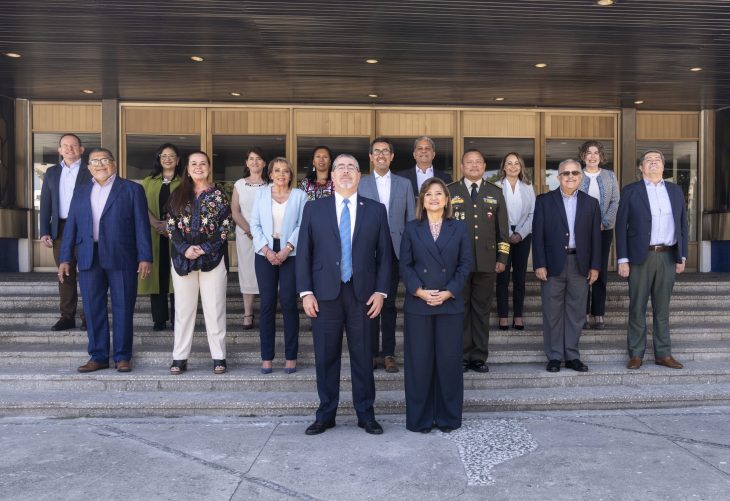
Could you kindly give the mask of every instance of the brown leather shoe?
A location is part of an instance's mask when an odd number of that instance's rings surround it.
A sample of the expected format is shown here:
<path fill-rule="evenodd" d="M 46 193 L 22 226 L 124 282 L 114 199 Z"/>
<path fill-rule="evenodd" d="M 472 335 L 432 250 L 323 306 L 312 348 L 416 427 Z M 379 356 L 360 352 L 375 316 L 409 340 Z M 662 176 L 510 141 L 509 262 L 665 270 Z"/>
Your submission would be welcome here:
<path fill-rule="evenodd" d="M 82 373 L 86 373 L 109 368 L 109 364 L 107 362 L 106 364 L 97 362 L 92 359 L 90 359 L 87 363 L 77 368 L 78 372 Z"/>
<path fill-rule="evenodd" d="M 399 369 L 396 362 L 395 358 L 392 356 L 386 356 L 384 359 L 384 363 L 385 371 L 389 373 L 395 373 L 399 372 Z"/>
<path fill-rule="evenodd" d="M 670 355 L 669 356 L 656 358 L 654 364 L 668 367 L 674 369 L 682 369 L 683 365 L 675 359 Z"/>
<path fill-rule="evenodd" d="M 642 361 L 642 357 L 636 356 L 632 357 L 631 357 L 627 365 L 627 369 L 639 369 L 641 366 L 643 362 Z"/>
<path fill-rule="evenodd" d="M 127 360 L 121 360 L 117 362 L 116 361 L 115 366 L 116 370 L 121 373 L 130 372 L 131 370 L 130 362 Z"/>

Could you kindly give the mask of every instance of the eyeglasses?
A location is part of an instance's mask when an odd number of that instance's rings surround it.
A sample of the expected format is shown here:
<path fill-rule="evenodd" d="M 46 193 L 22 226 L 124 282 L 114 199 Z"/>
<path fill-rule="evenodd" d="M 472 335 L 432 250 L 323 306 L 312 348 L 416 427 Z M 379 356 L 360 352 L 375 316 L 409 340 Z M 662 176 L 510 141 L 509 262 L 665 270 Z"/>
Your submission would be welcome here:
<path fill-rule="evenodd" d="M 333 170 L 336 170 L 346 172 L 358 172 L 359 170 L 356 166 L 352 165 L 340 164 L 333 167 Z"/>
<path fill-rule="evenodd" d="M 391 150 L 389 148 L 385 148 L 383 149 L 374 149 L 372 152 L 374 156 L 381 155 L 387 155 L 391 154 Z"/>
<path fill-rule="evenodd" d="M 167 154 L 163 154 L 159 155 L 159 158 L 165 160 L 173 160 L 177 158 L 177 155 L 171 154 L 173 155 Z"/>
<path fill-rule="evenodd" d="M 581 175 L 581 171 L 577 171 L 564 171 L 559 173 L 559 175 L 565 177 L 572 176 L 576 177 Z"/>
<path fill-rule="evenodd" d="M 104 158 L 98 159 L 90 159 L 88 162 L 89 165 L 94 166 L 99 166 L 101 165 L 106 166 L 110 165 L 113 160 L 111 158 L 105 157 Z"/>

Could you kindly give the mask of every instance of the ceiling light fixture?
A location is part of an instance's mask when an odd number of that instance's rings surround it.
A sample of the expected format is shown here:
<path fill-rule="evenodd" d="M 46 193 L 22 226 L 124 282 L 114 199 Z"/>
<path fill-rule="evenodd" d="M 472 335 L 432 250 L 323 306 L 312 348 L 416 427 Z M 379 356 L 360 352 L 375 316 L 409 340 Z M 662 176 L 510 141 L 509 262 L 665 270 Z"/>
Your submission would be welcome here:
<path fill-rule="evenodd" d="M 599 6 L 605 7 L 614 5 L 614 0 L 597 0 L 596 3 Z"/>
<path fill-rule="evenodd" d="M 90 89 L 84 89 L 80 91 L 85 94 L 94 94 L 95 92 L 94 90 Z"/>
<path fill-rule="evenodd" d="M 694 72 L 698 72 L 703 71 L 703 68 L 701 67 L 693 67 L 689 69 L 691 70 L 689 71 Z"/>
<path fill-rule="evenodd" d="M 378 94 L 372 93 L 367 95 L 369 96 L 367 97 L 373 98 L 377 98 L 378 96 Z"/>
<path fill-rule="evenodd" d="M 546 68 L 548 65 L 545 63 L 538 63 L 534 65 L 537 68 Z"/>
<path fill-rule="evenodd" d="M 230 92 L 230 95 L 236 97 L 242 96 L 241 95 L 241 93 L 237 92 Z"/>
<path fill-rule="evenodd" d="M 21 54 L 13 52 L 8 52 L 3 54 L 6 56 L 12 58 L 20 58 L 21 56 Z"/>
<path fill-rule="evenodd" d="M 204 58 L 200 56 L 192 56 L 189 58 L 193 61 L 198 62 L 203 62 L 204 60 Z"/>
<path fill-rule="evenodd" d="M 635 104 L 639 105 L 644 103 L 644 101 L 642 100 L 635 100 L 634 103 Z"/>
<path fill-rule="evenodd" d="M 376 64 L 380 61 L 378 59 L 374 59 L 370 58 L 372 59 L 367 59 L 364 61 L 368 64 Z"/>
<path fill-rule="evenodd" d="M 493 100 L 498 101 L 504 101 L 505 98 L 503 97 L 497 97 Z"/>

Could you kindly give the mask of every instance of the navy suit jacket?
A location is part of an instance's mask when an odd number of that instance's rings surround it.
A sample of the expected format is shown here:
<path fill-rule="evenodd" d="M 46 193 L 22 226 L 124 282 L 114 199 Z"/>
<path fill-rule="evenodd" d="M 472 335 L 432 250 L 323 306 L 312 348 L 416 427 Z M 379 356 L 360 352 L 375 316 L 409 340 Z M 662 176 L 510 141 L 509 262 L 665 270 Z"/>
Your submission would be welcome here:
<path fill-rule="evenodd" d="M 418 168 L 417 166 L 400 172 L 397 174 L 410 180 L 414 196 L 418 198 L 419 193 L 417 180 L 416 169 Z M 434 177 L 438 178 L 444 181 L 447 185 L 452 182 L 452 178 L 449 174 L 442 171 L 438 170 L 434 168 Z"/>
<path fill-rule="evenodd" d="M 142 185 L 116 176 L 100 220 L 99 230 L 98 251 L 99 264 L 103 269 L 116 270 L 136 270 L 140 261 L 152 262 L 151 233 L 146 199 Z M 76 255 L 79 271 L 92 269 L 94 253 L 93 224 L 90 197 L 94 183 L 86 183 L 75 189 L 64 232 L 60 257 L 60 262 L 67 262 L 71 260 L 73 248 L 76 247 Z"/>
<path fill-rule="evenodd" d="M 58 235 L 59 215 L 60 179 L 63 167 L 59 163 L 49 168 L 45 173 L 41 189 L 40 204 L 40 236 L 49 235 L 55 240 Z M 92 178 L 86 163 L 81 162 L 75 185 L 77 187 L 90 182 Z"/>
<path fill-rule="evenodd" d="M 622 192 L 617 215 L 616 226 L 616 237 L 617 259 L 628 259 L 630 264 L 642 264 L 647 257 L 650 243 L 652 216 L 644 179 L 625 186 Z M 673 212 L 677 248 L 675 254 L 675 262 L 681 263 L 688 253 L 688 224 L 684 194 L 679 186 L 665 180 L 665 184 Z"/>
<path fill-rule="evenodd" d="M 335 203 L 337 198 L 333 196 L 310 201 L 305 204 L 300 227 L 296 261 L 296 283 L 298 292 L 312 291 L 318 300 L 333 300 L 339 297 L 341 281 L 340 263 L 341 255 L 341 248 Z M 358 195 L 357 200 L 358 205 L 352 242 L 352 279 L 355 296 L 360 301 L 366 302 L 375 291 L 387 294 L 389 290 L 392 258 L 392 246 L 385 207 L 380 203 Z"/>
<path fill-rule="evenodd" d="M 532 246 L 533 270 L 546 266 L 549 277 L 560 275 L 566 262 L 569 239 L 569 226 L 560 188 L 540 195 L 536 199 L 533 221 L 533 235 Z M 574 227 L 577 263 L 579 272 L 587 277 L 590 269 L 601 270 L 601 256 L 600 208 L 597 200 L 583 192 L 577 191 L 577 203 Z"/>
<path fill-rule="evenodd" d="M 473 263 L 473 246 L 466 227 L 461 221 L 451 220 L 444 220 L 438 238 L 434 241 L 427 220 L 413 220 L 408 223 L 402 240 L 400 252 L 400 273 L 406 288 L 404 312 L 423 315 L 456 314 L 464 312 L 464 301 L 462 292 Z M 432 290 L 449 291 L 453 294 L 454 298 L 438 306 L 430 306 L 414 294 L 419 287 Z"/>
<path fill-rule="evenodd" d="M 407 222 L 415 218 L 415 199 L 410 185 L 407 180 L 391 172 L 391 177 L 390 198 L 387 211 L 390 234 L 396 258 L 398 258 L 399 254 L 402 236 Z M 376 182 L 374 175 L 363 176 L 358 187 L 358 194 L 373 200 L 379 203 L 379 195 Z"/>

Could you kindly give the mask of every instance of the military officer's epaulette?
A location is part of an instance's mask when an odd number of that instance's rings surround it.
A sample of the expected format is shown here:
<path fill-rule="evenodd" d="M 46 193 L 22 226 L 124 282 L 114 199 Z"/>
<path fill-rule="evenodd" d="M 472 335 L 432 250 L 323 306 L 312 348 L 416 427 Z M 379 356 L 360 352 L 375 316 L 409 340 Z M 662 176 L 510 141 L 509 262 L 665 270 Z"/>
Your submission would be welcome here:
<path fill-rule="evenodd" d="M 462 183 L 462 181 L 461 180 L 457 180 L 455 181 L 450 182 L 452 183 L 447 184 L 447 187 L 450 188 L 450 187 L 458 185 Z"/>
<path fill-rule="evenodd" d="M 498 253 L 509 254 L 510 252 L 510 244 L 506 242 L 499 242 L 497 245 L 498 249 Z"/>

